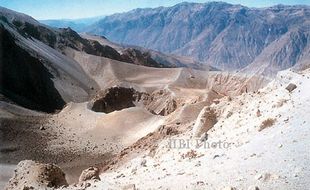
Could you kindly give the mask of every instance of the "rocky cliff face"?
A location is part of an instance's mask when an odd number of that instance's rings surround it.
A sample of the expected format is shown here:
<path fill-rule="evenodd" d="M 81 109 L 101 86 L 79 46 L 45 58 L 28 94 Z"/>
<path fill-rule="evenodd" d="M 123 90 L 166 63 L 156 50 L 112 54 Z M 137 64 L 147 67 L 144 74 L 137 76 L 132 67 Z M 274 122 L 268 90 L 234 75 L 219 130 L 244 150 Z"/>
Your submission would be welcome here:
<path fill-rule="evenodd" d="M 194 57 L 220 69 L 229 70 L 234 70 L 242 68 L 253 63 L 258 64 L 262 57 L 267 57 L 264 61 L 271 65 L 276 66 L 276 69 L 284 69 L 299 63 L 304 59 L 305 52 L 309 51 L 307 36 L 310 28 L 310 8 L 307 6 L 284 6 L 280 5 L 268 8 L 258 9 L 218 2 L 201 4 L 191 3 L 183 3 L 172 7 L 151 9 L 137 9 L 126 13 L 118 14 L 106 17 L 98 22 L 88 29 L 88 32 L 104 35 L 116 42 L 137 45 L 152 49 L 158 50 L 163 52 Z M 300 47 L 295 47 L 295 45 L 303 45 Z"/>

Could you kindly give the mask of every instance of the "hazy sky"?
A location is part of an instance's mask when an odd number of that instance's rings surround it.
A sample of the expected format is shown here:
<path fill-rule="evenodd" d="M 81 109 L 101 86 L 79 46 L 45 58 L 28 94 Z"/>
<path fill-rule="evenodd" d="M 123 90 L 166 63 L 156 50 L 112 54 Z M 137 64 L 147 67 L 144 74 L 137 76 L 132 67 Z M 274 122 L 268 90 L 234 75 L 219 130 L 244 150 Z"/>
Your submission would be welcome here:
<path fill-rule="evenodd" d="M 166 6 L 171 6 L 184 1 L 185 0 L 0 0 L 0 6 L 15 10 L 16 11 L 25 13 L 37 19 L 49 19 L 72 18 L 81 18 L 112 14 L 118 12 L 124 12 L 132 9 L 139 8 L 151 7 Z M 262 7 L 271 6 L 277 4 L 305 4 L 310 5 L 310 0 L 224 0 L 227 2 L 235 4 L 240 4 L 251 7 Z M 189 0 L 186 2 L 208 2 L 208 0 Z"/>

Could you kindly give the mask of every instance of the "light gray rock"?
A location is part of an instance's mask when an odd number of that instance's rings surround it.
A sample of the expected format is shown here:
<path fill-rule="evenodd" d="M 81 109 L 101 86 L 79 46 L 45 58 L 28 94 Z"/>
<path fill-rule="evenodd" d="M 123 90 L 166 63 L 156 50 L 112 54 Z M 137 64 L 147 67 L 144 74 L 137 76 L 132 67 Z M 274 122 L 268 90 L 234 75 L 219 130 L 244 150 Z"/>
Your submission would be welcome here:
<path fill-rule="evenodd" d="M 83 170 L 79 178 L 79 182 L 84 182 L 90 180 L 100 180 L 99 173 L 99 169 L 95 167 L 90 167 L 90 168 Z"/>
<path fill-rule="evenodd" d="M 194 137 L 199 137 L 203 134 L 205 134 L 208 130 L 212 128 L 217 121 L 217 118 L 215 113 L 214 110 L 210 109 L 211 108 L 207 106 L 202 109 L 197 118 L 194 125 L 193 130 L 192 132 Z"/>
<path fill-rule="evenodd" d="M 129 184 L 125 186 L 121 189 L 124 190 L 136 190 L 136 188 L 135 184 Z"/>
<path fill-rule="evenodd" d="M 42 164 L 34 161 L 28 160 L 24 160 L 26 161 L 21 161 L 17 166 L 16 170 L 15 170 L 13 178 L 11 178 L 6 188 L 8 190 L 22 189 L 26 188 L 31 189 L 31 187 L 34 189 L 44 189 L 48 187 L 53 188 L 57 188 L 63 186 L 67 186 L 68 184 L 65 178 L 65 173 L 57 166 L 53 164 Z"/>

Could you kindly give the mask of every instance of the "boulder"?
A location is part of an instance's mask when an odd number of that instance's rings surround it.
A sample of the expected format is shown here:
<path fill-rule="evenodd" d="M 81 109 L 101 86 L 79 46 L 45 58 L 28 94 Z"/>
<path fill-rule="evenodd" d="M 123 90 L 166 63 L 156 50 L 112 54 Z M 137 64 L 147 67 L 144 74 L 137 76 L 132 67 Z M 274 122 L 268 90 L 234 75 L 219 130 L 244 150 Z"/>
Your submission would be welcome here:
<path fill-rule="evenodd" d="M 90 180 L 100 180 L 99 173 L 99 169 L 95 167 L 90 167 L 90 168 L 83 170 L 79 178 L 79 182 L 84 182 Z"/>
<path fill-rule="evenodd" d="M 215 125 L 217 121 L 217 117 L 214 111 L 209 107 L 207 106 L 202 109 L 197 118 L 193 128 L 193 136 L 195 137 L 199 137 L 203 134 L 205 133 Z"/>
<path fill-rule="evenodd" d="M 175 135 L 179 132 L 177 130 L 171 127 L 165 126 L 166 125 L 161 125 L 157 130 L 158 133 L 164 136 L 170 136 Z"/>
<path fill-rule="evenodd" d="M 36 189 L 44 189 L 47 187 L 53 188 L 57 188 L 63 186 L 67 186 L 68 184 L 65 178 L 65 173 L 57 166 L 53 164 L 44 164 L 29 160 L 24 160 L 26 161 L 21 161 L 17 166 L 16 170 L 14 172 L 14 176 L 10 179 L 8 184 L 6 188 L 8 190 L 18 189 L 31 188 L 29 187 Z"/>
<path fill-rule="evenodd" d="M 123 187 L 122 186 L 122 190 L 136 190 L 136 188 L 135 184 L 129 184 Z"/>
<path fill-rule="evenodd" d="M 290 92 L 291 92 L 297 88 L 297 86 L 295 84 L 291 83 L 285 88 L 285 89 L 289 91 Z"/>

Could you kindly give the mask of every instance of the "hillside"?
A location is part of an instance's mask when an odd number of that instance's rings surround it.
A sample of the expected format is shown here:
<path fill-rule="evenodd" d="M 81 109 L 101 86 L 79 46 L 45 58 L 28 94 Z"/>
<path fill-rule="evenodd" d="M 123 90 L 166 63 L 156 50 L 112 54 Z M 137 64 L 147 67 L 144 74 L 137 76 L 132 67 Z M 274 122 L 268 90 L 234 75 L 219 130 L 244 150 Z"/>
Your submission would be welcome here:
<path fill-rule="evenodd" d="M 183 56 L 178 56 L 170 54 L 165 54 L 154 50 L 148 49 L 142 47 L 129 45 L 123 45 L 112 42 L 104 37 L 86 34 L 81 34 L 82 37 L 87 39 L 94 40 L 98 41 L 101 45 L 105 45 L 113 47 L 115 49 L 122 55 L 126 62 L 130 61 L 132 59 L 136 59 L 133 57 L 139 57 L 138 55 L 148 58 L 143 60 L 151 59 L 155 61 L 156 62 L 161 63 L 164 65 L 172 67 L 185 67 L 202 70 L 209 70 L 218 71 L 219 69 L 210 66 L 196 60 L 192 58 Z M 142 62 L 144 61 L 137 61 L 137 63 L 135 64 L 142 65 L 148 65 Z"/>

